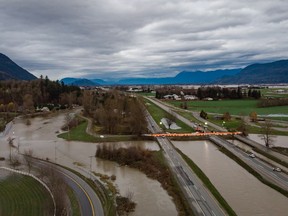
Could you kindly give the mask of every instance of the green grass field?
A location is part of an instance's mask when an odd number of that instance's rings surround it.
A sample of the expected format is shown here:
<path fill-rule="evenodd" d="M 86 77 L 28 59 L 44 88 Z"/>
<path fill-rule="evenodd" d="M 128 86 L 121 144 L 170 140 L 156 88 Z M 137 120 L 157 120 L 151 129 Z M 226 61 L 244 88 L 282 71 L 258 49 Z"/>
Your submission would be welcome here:
<path fill-rule="evenodd" d="M 95 137 L 91 135 L 86 133 L 86 130 L 88 123 L 89 122 L 85 121 L 84 122 L 80 124 L 76 127 L 70 130 L 70 133 L 67 132 L 62 134 L 59 134 L 58 137 L 61 138 L 68 140 L 88 142 L 108 142 L 127 141 L 137 139 L 137 137 L 128 135 L 105 135 L 104 138 L 101 138 L 97 136 Z"/>
<path fill-rule="evenodd" d="M 288 93 L 286 92 L 282 93 L 278 93 L 277 90 L 284 90 L 284 91 L 286 90 L 287 92 L 287 88 L 283 87 L 284 88 L 269 88 L 261 89 L 261 93 L 262 97 L 266 97 L 281 98 L 286 98 L 288 97 Z"/>
<path fill-rule="evenodd" d="M 0 180 L 0 215 L 7 216 L 11 215 L 20 216 L 26 216 L 53 215 L 54 206 L 53 205 L 52 199 L 48 191 L 37 181 L 31 177 L 19 175 L 20 174 L 11 174 L 7 178 Z"/>
<path fill-rule="evenodd" d="M 224 114 L 222 113 L 228 112 L 232 115 L 248 115 L 253 111 L 255 111 L 258 115 L 277 114 L 288 114 L 288 106 L 282 106 L 263 108 L 258 108 L 257 105 L 258 100 L 220 100 L 218 101 L 189 101 L 187 102 L 188 106 L 188 109 L 194 111 L 199 111 L 203 110 L 206 112 L 211 113 L 215 113 Z M 180 107 L 181 101 L 169 101 L 168 103 L 172 104 L 177 107 Z"/>
<path fill-rule="evenodd" d="M 80 141 L 89 142 L 97 142 L 98 140 L 98 139 L 86 133 L 86 129 L 88 124 L 88 122 L 86 121 L 80 124 L 76 127 L 72 129 L 71 129 L 69 133 L 68 132 L 58 135 L 59 138 L 62 138 L 68 140 Z"/>

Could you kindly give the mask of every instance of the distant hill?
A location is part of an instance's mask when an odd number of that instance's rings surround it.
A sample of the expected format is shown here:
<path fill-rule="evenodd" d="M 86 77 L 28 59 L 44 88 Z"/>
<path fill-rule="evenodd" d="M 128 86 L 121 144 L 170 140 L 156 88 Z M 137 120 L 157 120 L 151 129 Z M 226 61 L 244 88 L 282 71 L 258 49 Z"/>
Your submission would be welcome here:
<path fill-rule="evenodd" d="M 19 66 L 15 63 L 9 58 L 5 55 L 1 53 L 0 54 L 0 80 L 7 80 L 11 79 L 20 80 L 33 80 L 38 78 L 26 70 Z"/>
<path fill-rule="evenodd" d="M 99 86 L 100 84 L 91 80 L 83 78 L 64 78 L 60 80 L 64 82 L 63 83 L 67 85 L 82 86 Z"/>
<path fill-rule="evenodd" d="M 221 78 L 214 83 L 223 84 L 271 84 L 284 83 L 288 83 L 288 60 L 279 60 L 281 61 L 270 62 L 272 63 L 257 64 L 253 64 L 248 66 L 243 69 L 237 74 L 233 76 L 225 77 Z"/>
<path fill-rule="evenodd" d="M 69 85 L 88 86 L 96 85 L 144 85 L 171 84 L 169 85 L 178 84 L 209 84 L 218 79 L 226 75 L 234 75 L 238 73 L 241 69 L 233 69 L 229 70 L 220 70 L 205 72 L 200 71 L 192 72 L 184 71 L 178 74 L 174 77 L 154 78 L 128 78 L 117 81 L 119 82 L 112 81 L 114 82 L 105 81 L 101 79 L 95 79 L 89 80 L 91 84 L 85 84 L 84 79 L 88 83 L 88 79 L 76 78 L 65 78 L 61 79 L 65 84 Z"/>
<path fill-rule="evenodd" d="M 77 79 L 79 80 L 75 80 L 72 84 L 72 85 L 79 86 L 97 86 L 101 85 L 99 84 L 87 79 Z"/>
<path fill-rule="evenodd" d="M 222 77 L 228 75 L 234 75 L 240 72 L 242 70 L 240 69 L 235 69 L 227 70 L 229 69 L 225 70 L 218 70 L 205 72 L 199 71 L 194 72 L 186 71 L 181 72 L 174 77 L 156 78 L 136 78 L 124 79 L 117 82 L 117 84 L 136 84 L 134 85 L 141 84 L 209 84 Z"/>
<path fill-rule="evenodd" d="M 176 82 L 186 84 L 186 83 L 197 84 L 207 84 L 211 83 L 216 80 L 224 76 L 230 75 L 234 75 L 240 72 L 242 70 L 240 69 L 229 69 L 231 70 L 225 69 L 227 70 L 219 70 L 204 72 L 200 71 L 192 72 L 188 72 L 184 71 L 178 74 L 175 78 Z"/>
<path fill-rule="evenodd" d="M 105 81 L 101 79 L 92 79 L 91 81 L 100 85 L 104 85 L 109 84 Z M 112 84 L 112 82 L 109 83 L 110 84 Z"/>
<path fill-rule="evenodd" d="M 117 81 L 119 82 L 111 81 L 106 81 L 99 79 L 94 79 L 84 82 L 83 79 L 77 78 L 65 78 L 61 80 L 66 84 L 71 85 L 77 85 L 81 86 L 82 84 L 88 86 L 95 85 L 161 85 L 168 84 L 166 85 L 181 84 L 247 84 L 267 84 L 288 83 L 288 60 L 281 60 L 273 62 L 262 64 L 253 64 L 248 66 L 243 69 L 236 69 L 208 71 L 207 72 L 197 71 L 194 72 L 186 71 L 181 72 L 174 77 L 154 78 L 128 78 Z"/>

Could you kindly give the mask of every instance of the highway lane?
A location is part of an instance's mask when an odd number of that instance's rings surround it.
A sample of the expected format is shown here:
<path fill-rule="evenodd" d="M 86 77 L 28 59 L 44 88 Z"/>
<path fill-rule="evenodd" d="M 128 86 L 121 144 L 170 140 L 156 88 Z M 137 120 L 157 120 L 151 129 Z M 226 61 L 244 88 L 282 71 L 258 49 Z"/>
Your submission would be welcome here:
<path fill-rule="evenodd" d="M 170 141 L 165 137 L 158 137 L 157 140 L 162 148 L 165 154 L 164 154 L 168 162 L 176 176 L 178 180 L 181 184 L 180 185 L 195 214 L 196 215 L 201 215 L 216 216 L 226 215 L 222 208 L 220 207 L 218 203 L 208 190 L 205 187 L 201 181 L 194 173 L 178 153 L 173 147 Z M 160 132 L 161 129 L 156 123 L 149 113 L 147 113 L 146 116 L 148 122 L 149 128 L 153 133 Z"/>
<path fill-rule="evenodd" d="M 250 157 L 246 152 L 244 152 L 228 141 L 220 137 L 212 136 L 210 137 L 210 141 L 218 143 L 227 149 L 232 153 L 238 157 L 256 171 L 268 180 L 272 182 L 285 190 L 288 190 L 288 177 L 285 173 L 273 171 L 273 167 L 269 164 L 262 160 L 258 158 L 256 153 L 253 153 L 257 156 L 254 158 Z"/>
<path fill-rule="evenodd" d="M 51 167 L 61 175 L 66 183 L 68 184 L 75 193 L 79 203 L 80 207 L 81 215 L 86 216 L 104 216 L 104 211 L 101 203 L 97 195 L 91 187 L 81 178 L 72 172 L 59 166 L 52 164 L 48 162 L 44 161 L 35 160 L 34 162 L 43 168 Z"/>

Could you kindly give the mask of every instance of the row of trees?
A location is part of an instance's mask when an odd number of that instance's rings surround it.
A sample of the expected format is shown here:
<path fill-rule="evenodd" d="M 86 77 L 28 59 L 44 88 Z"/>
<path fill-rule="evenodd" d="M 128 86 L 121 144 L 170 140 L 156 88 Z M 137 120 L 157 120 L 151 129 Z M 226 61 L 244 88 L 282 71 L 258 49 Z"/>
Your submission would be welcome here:
<path fill-rule="evenodd" d="M 241 87 L 235 88 L 222 88 L 218 86 L 213 86 L 215 87 L 199 87 L 198 89 L 190 88 L 192 89 L 172 88 L 167 88 L 169 87 L 158 89 L 156 91 L 156 98 L 161 99 L 163 99 L 165 95 L 177 94 L 179 96 L 190 95 L 194 95 L 198 97 L 199 99 L 208 98 L 208 97 L 216 99 L 236 99 L 249 98 L 253 98 L 257 99 L 261 98 L 261 94 L 260 90 L 254 89 L 242 89 Z"/>
<path fill-rule="evenodd" d="M 274 98 L 272 99 L 262 99 L 258 102 L 257 106 L 260 107 L 266 107 L 281 106 L 287 106 L 288 104 L 288 99 L 286 98 Z"/>
<path fill-rule="evenodd" d="M 273 133 L 273 125 L 271 120 L 267 119 L 261 119 L 260 130 L 261 132 L 260 136 L 261 138 L 264 142 L 266 147 L 270 148 L 273 144 L 274 139 L 273 141 L 274 136 L 272 135 Z M 245 136 L 248 136 L 249 128 L 244 116 L 235 118 L 240 121 L 237 128 L 234 128 L 238 131 L 243 132 L 241 133 Z M 223 120 L 222 126 L 224 126 L 224 123 L 232 120 L 232 117 L 229 112 L 225 112 L 220 118 L 222 120 Z M 254 123 L 257 123 L 259 119 L 257 113 L 253 111 L 249 115 L 250 121 Z M 200 113 L 200 117 L 202 117 L 204 119 L 208 119 L 208 114 L 204 111 L 202 110 Z"/>

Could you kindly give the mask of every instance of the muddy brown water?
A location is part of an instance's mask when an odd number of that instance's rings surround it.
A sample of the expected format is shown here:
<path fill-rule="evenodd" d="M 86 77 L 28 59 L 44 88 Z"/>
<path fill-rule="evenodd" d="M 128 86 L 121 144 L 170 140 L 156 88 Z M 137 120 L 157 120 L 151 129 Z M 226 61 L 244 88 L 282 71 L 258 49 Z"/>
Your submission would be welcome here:
<path fill-rule="evenodd" d="M 162 187 L 158 181 L 150 179 L 144 174 L 137 170 L 125 166 L 119 167 L 116 163 L 95 158 L 96 157 L 89 157 L 95 155 L 97 145 L 101 144 L 67 141 L 56 137 L 64 123 L 65 115 L 60 114 L 52 118 L 42 118 L 38 117 L 31 120 L 31 125 L 27 126 L 24 120 L 20 119 L 16 120 L 7 136 L 0 138 L 0 156 L 8 157 L 10 149 L 7 140 L 9 136 L 14 138 L 14 145 L 19 146 L 20 152 L 24 152 L 25 150 L 32 149 L 35 156 L 45 159 L 48 158 L 52 161 L 71 167 L 75 167 L 74 162 L 81 164 L 84 168 L 88 169 L 92 168 L 93 171 L 109 175 L 116 174 L 116 179 L 115 183 L 121 195 L 133 194 L 133 199 L 137 204 L 135 211 L 129 215 L 136 216 L 150 215 L 169 216 L 177 215 L 177 211 L 172 199 Z M 108 143 L 108 145 L 114 145 L 123 147 L 136 146 L 140 146 L 147 149 L 155 150 L 159 150 L 157 143 L 149 141 L 138 141 L 136 142 L 126 142 Z M 11 150 L 16 153 L 16 149 Z M 1 162 L 2 166 L 5 162 Z"/>
<path fill-rule="evenodd" d="M 173 144 L 183 152 L 197 164 L 208 177 L 221 194 L 235 211 L 237 215 L 246 216 L 269 216 L 273 215 L 282 216 L 288 215 L 288 198 L 279 193 L 262 183 L 231 159 L 219 151 L 215 145 L 208 141 L 175 142 Z"/>

